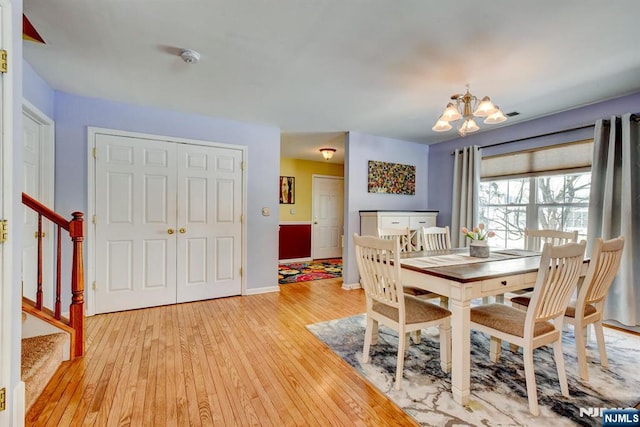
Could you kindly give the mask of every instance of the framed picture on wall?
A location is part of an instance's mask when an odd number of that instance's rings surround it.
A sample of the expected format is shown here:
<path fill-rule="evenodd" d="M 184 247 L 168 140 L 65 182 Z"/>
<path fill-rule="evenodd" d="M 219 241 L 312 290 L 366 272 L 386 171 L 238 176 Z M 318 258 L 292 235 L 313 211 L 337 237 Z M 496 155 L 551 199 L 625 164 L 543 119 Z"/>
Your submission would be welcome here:
<path fill-rule="evenodd" d="M 295 177 L 280 176 L 280 204 L 295 204 Z"/>

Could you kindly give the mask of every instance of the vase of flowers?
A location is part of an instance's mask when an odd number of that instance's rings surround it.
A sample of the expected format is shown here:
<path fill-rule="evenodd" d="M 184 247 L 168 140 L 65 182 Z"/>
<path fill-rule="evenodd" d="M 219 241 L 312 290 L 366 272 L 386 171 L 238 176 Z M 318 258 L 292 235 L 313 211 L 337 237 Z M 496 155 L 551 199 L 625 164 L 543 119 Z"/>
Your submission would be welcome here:
<path fill-rule="evenodd" d="M 470 230 L 464 226 L 461 230 L 462 233 L 471 240 L 469 249 L 471 257 L 488 258 L 490 253 L 487 239 L 496 235 L 493 231 L 487 231 L 484 224 L 480 223 L 479 225 Z"/>

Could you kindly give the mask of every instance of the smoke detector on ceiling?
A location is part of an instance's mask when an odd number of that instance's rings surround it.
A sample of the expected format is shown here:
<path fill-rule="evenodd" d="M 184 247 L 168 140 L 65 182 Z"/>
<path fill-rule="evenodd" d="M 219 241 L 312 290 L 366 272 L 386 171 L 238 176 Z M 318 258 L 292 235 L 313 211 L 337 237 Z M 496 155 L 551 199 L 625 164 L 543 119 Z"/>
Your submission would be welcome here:
<path fill-rule="evenodd" d="M 184 62 L 188 63 L 189 64 L 193 64 L 197 63 L 200 59 L 200 54 L 197 52 L 193 50 L 189 49 L 183 49 L 180 54 L 180 56 Z"/>

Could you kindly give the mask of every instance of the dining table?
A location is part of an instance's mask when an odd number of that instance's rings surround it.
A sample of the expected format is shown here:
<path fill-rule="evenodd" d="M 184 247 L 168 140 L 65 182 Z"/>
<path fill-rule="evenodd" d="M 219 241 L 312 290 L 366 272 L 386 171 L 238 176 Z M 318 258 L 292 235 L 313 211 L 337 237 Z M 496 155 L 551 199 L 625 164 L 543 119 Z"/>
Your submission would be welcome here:
<path fill-rule="evenodd" d="M 403 253 L 400 260 L 403 284 L 416 287 L 448 297 L 451 314 L 451 330 L 452 344 L 451 353 L 441 360 L 442 368 L 447 372 L 451 371 L 451 389 L 454 400 L 463 406 L 470 403 L 470 310 L 472 301 L 534 287 L 540 262 L 540 253 L 526 250 L 512 249 L 499 250 L 492 249 L 488 258 L 471 257 L 467 248 L 433 251 L 416 251 Z"/>

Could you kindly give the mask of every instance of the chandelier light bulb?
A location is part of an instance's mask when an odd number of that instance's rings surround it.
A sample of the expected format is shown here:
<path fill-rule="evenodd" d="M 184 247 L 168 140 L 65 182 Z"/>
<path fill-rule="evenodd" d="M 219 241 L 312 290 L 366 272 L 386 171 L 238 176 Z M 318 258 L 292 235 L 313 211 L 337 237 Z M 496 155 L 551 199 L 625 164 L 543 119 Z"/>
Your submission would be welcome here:
<path fill-rule="evenodd" d="M 486 118 L 483 122 L 483 123 L 488 124 L 496 124 L 501 123 L 507 120 L 507 118 L 497 106 L 496 107 L 497 111 Z"/>
<path fill-rule="evenodd" d="M 432 128 L 433 131 L 438 132 L 443 132 L 452 129 L 452 127 L 450 123 L 446 121 L 442 120 L 438 120 L 434 126 Z"/>

